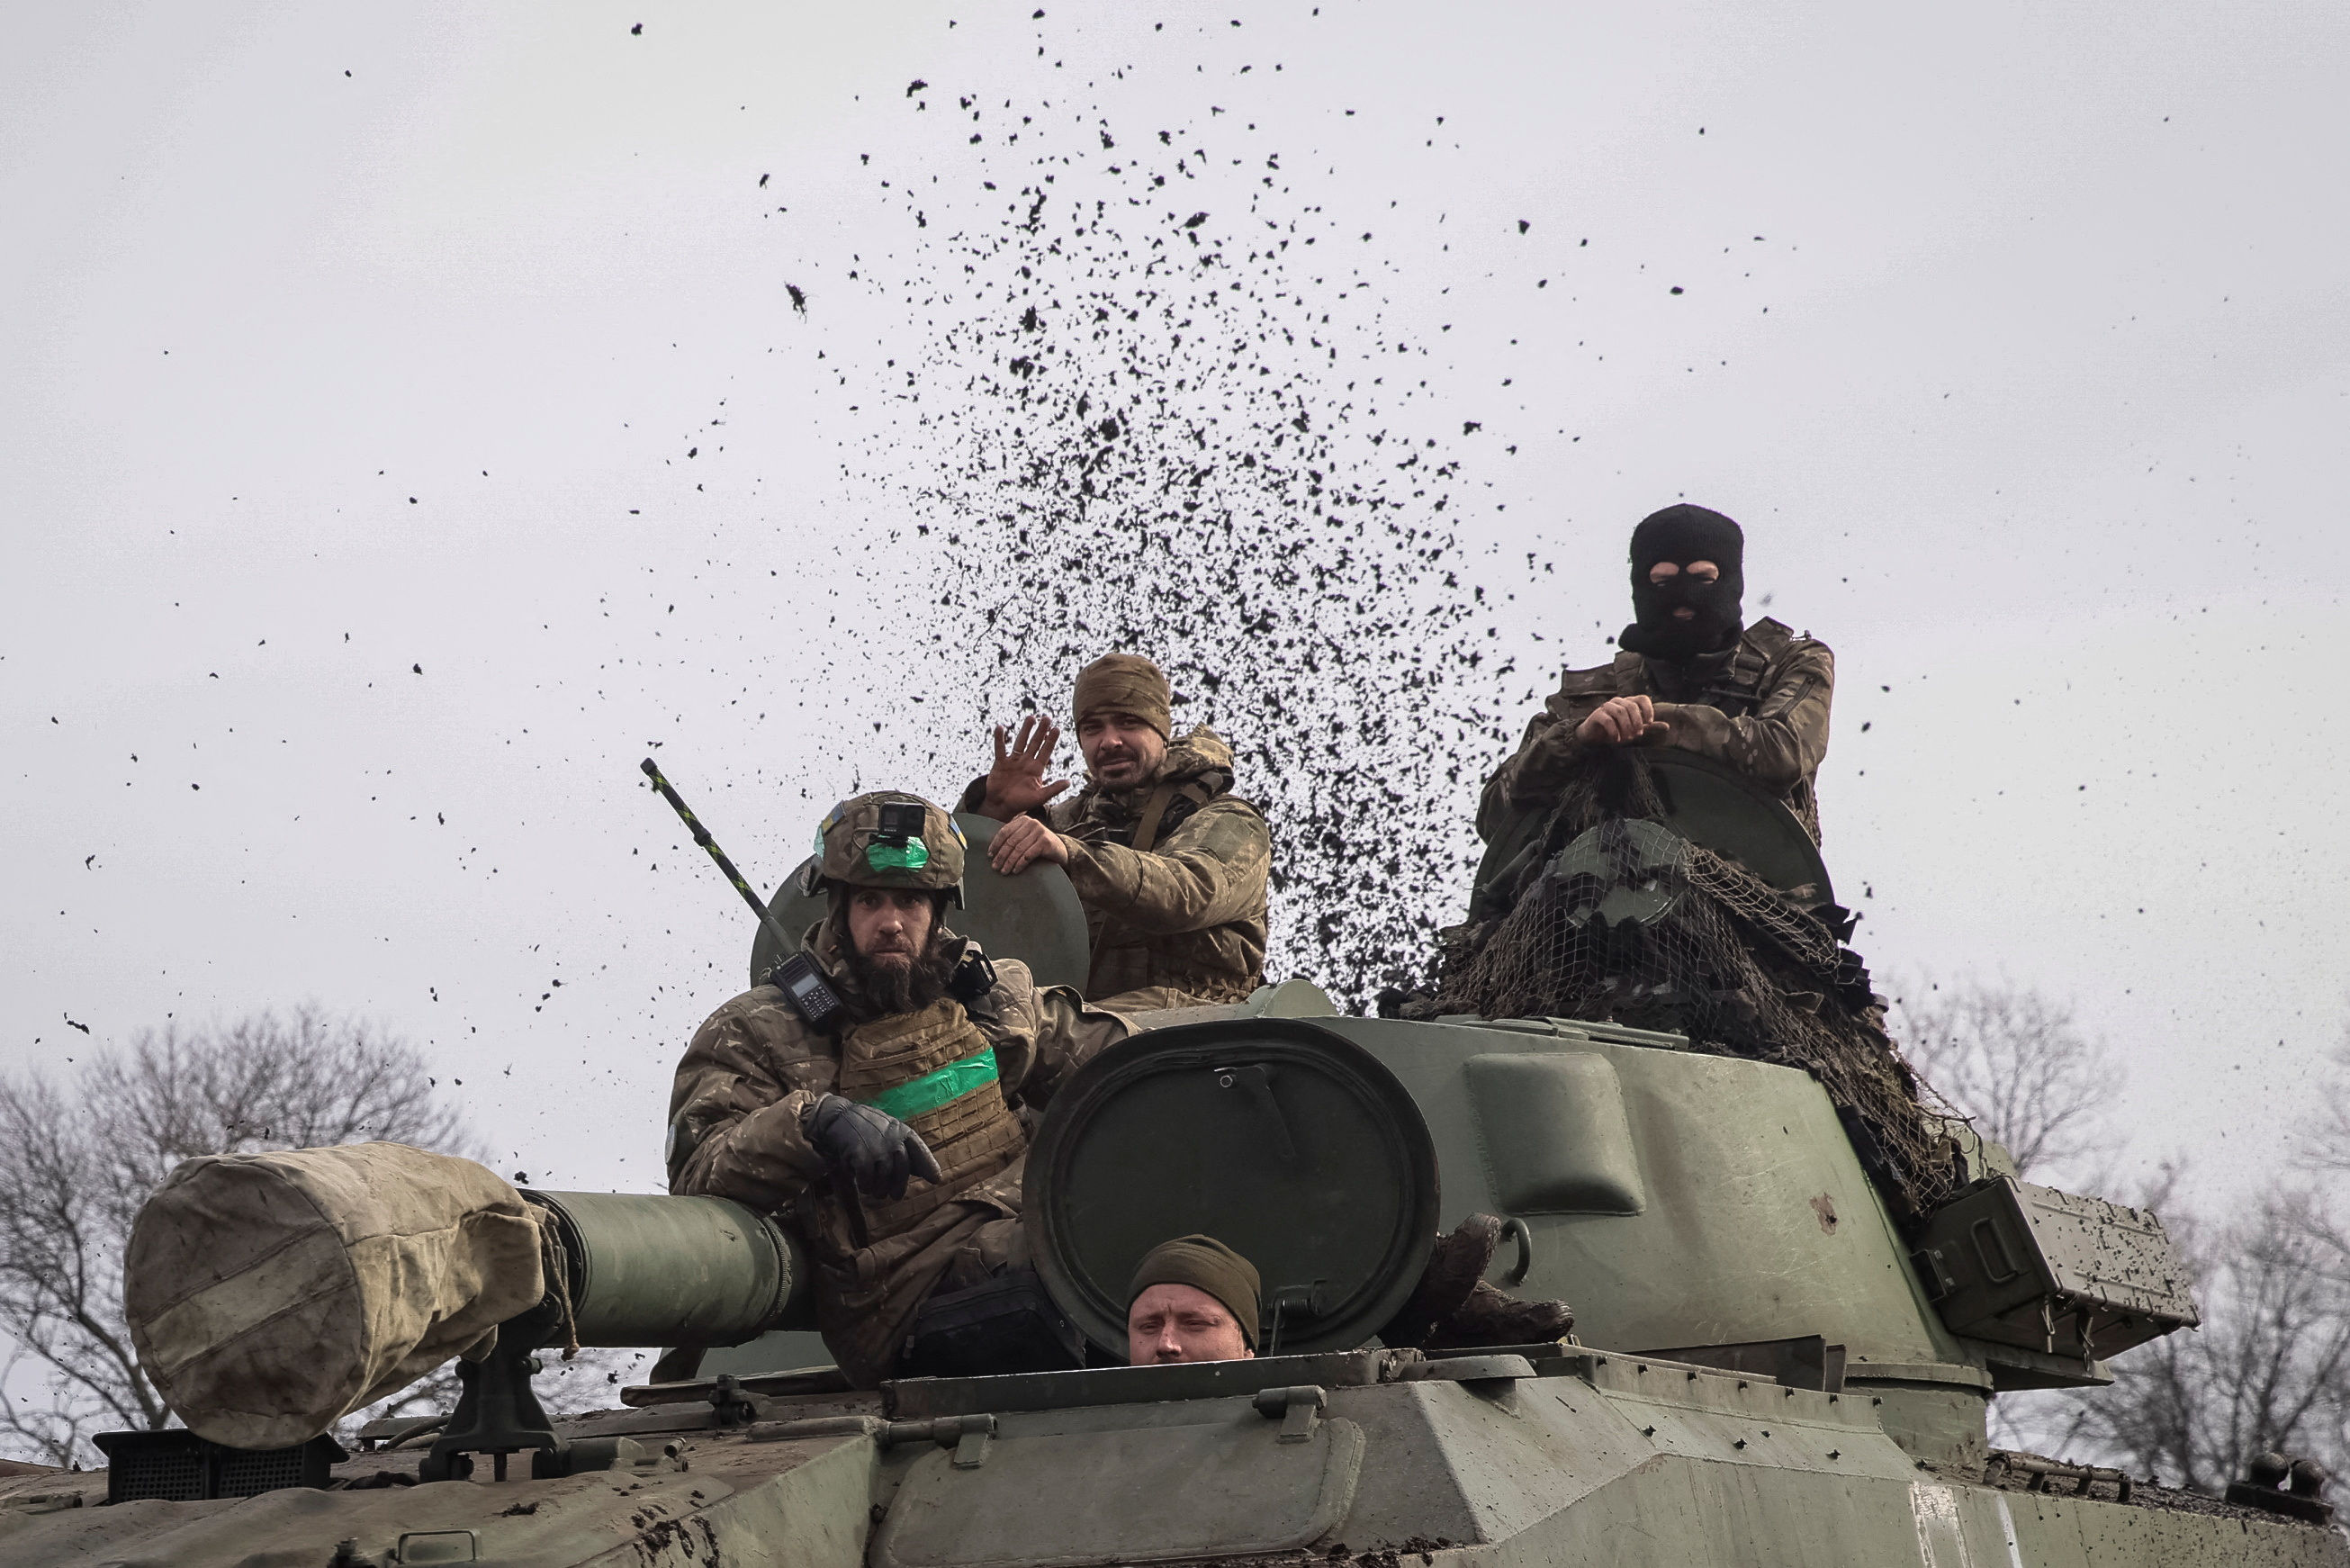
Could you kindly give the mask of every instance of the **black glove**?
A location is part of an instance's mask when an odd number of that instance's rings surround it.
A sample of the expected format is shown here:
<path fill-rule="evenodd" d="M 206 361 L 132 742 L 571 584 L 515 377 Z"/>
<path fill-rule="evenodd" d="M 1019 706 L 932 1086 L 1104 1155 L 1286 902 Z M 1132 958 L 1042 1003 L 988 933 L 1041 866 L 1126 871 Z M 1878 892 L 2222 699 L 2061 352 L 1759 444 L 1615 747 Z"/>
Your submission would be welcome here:
<path fill-rule="evenodd" d="M 858 1191 L 870 1198 L 894 1199 L 903 1197 L 911 1175 L 934 1183 L 942 1172 L 924 1141 L 906 1124 L 882 1111 L 834 1094 L 825 1094 L 805 1114 L 802 1129 L 815 1150 L 832 1167 L 846 1171 Z"/>

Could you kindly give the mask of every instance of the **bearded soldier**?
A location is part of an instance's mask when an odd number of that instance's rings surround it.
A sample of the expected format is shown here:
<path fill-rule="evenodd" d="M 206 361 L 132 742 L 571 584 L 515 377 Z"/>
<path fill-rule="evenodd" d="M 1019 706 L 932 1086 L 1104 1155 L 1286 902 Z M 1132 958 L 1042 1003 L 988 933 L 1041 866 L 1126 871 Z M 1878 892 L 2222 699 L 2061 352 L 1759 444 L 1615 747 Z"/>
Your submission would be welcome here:
<path fill-rule="evenodd" d="M 1018 1111 L 1042 1104 L 1074 1066 L 1128 1033 L 1120 1019 L 1087 1007 L 1072 991 L 1035 986 L 1024 963 L 991 960 L 944 925 L 946 904 L 960 903 L 965 842 L 946 812 L 915 795 L 883 791 L 842 802 L 821 822 L 816 873 L 830 895 L 830 911 L 772 979 L 722 1006 L 698 1030 L 674 1077 L 668 1168 L 672 1192 L 723 1196 L 783 1216 L 814 1263 L 817 1325 L 838 1364 L 863 1387 L 894 1374 L 925 1303 L 1003 1282 L 1027 1266 L 1018 1204 L 1028 1137 Z"/>
<path fill-rule="evenodd" d="M 1071 710 L 1088 778 L 1076 796 L 1056 800 L 1070 782 L 1044 778 L 1060 730 L 1037 715 L 1023 721 L 1016 737 L 996 727 L 994 765 L 964 794 L 962 807 L 1004 822 L 988 847 L 992 866 L 1009 876 L 1039 860 L 1064 866 L 1087 914 L 1093 953 L 1085 997 L 1130 1008 L 1243 1000 L 1263 982 L 1271 843 L 1264 818 L 1255 806 L 1234 794 L 1232 749 L 1205 725 L 1172 737 L 1170 684 L 1152 660 L 1114 652 L 1089 665 L 1077 678 Z"/>
<path fill-rule="evenodd" d="M 1638 524 L 1629 547 L 1636 620 L 1619 635 L 1620 650 L 1608 665 L 1565 672 L 1560 689 L 1531 722 L 1516 752 L 1485 784 L 1476 821 L 1481 836 L 1491 844 L 1555 803 L 1562 784 L 1599 749 L 1628 745 L 1680 747 L 1726 764 L 1787 805 L 1816 843 L 1820 836 L 1814 781 L 1827 745 L 1835 661 L 1828 648 L 1770 618 L 1742 625 L 1742 532 L 1731 518 L 1702 507 L 1682 504 L 1654 513 Z"/>

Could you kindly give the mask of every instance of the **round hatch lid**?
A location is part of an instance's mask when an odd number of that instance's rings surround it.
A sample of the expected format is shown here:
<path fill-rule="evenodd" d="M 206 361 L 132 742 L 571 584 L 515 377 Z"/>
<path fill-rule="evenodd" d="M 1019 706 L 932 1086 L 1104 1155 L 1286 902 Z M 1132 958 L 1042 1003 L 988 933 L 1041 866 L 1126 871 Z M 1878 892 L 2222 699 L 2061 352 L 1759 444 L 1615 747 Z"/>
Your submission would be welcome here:
<path fill-rule="evenodd" d="M 1143 1255 L 1159 1242 L 1198 1231 L 1225 1241 L 1258 1268 L 1263 1290 L 1259 1354 L 1352 1350 L 1372 1338 L 1417 1286 L 1436 1238 L 1440 1203 L 1435 1148 L 1409 1093 L 1377 1058 L 1334 1031 L 1298 1020 L 1261 1018 L 1202 1023 L 1145 1032 L 1099 1054 L 1059 1089 L 1027 1160 L 1022 1200 L 1035 1263 L 1050 1295 L 1098 1348 L 1124 1359 L 1126 1289 Z"/>
<path fill-rule="evenodd" d="M 1690 842 L 1731 857 L 1798 905 L 1815 909 L 1835 903 L 1834 890 L 1819 848 L 1790 807 L 1726 765 L 1680 748 L 1650 745 L 1638 751 L 1664 808 L 1661 824 Z M 1515 812 L 1492 838 L 1476 873 L 1474 885 L 1482 891 L 1502 876 L 1541 838 L 1549 818 L 1547 807 Z"/>
<path fill-rule="evenodd" d="M 1805 907 L 1815 908 L 1835 902 L 1832 884 L 1818 846 L 1789 807 L 1726 765 L 1693 753 L 1670 747 L 1644 750 L 1654 786 L 1666 808 L 1665 825 L 1690 841 L 1732 857 L 1779 891 Z"/>
<path fill-rule="evenodd" d="M 975 939 L 992 958 L 1014 958 L 1027 964 L 1036 985 L 1083 987 L 1088 976 L 1090 955 L 1087 920 L 1072 884 L 1060 866 L 1036 862 L 1014 877 L 996 873 L 987 860 L 986 847 L 1002 824 L 991 818 L 966 813 L 954 815 L 967 840 L 963 909 L 948 908 L 948 924 L 956 933 Z M 783 929 L 795 939 L 828 914 L 828 898 L 801 892 L 801 879 L 814 857 L 795 868 L 767 905 Z M 764 924 L 756 929 L 751 958 L 752 982 L 756 985 L 779 958 Z"/>

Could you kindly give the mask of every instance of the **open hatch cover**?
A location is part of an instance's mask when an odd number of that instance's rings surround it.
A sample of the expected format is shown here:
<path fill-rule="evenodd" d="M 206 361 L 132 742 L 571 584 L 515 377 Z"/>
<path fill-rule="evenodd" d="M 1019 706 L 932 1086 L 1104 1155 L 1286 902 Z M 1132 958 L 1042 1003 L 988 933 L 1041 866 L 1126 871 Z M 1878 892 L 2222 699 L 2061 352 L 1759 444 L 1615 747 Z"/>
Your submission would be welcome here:
<path fill-rule="evenodd" d="M 1832 882 L 1819 849 L 1793 811 L 1729 766 L 1691 752 L 1670 746 L 1643 746 L 1637 750 L 1665 811 L 1659 825 L 1689 841 L 1734 860 L 1803 908 L 1816 909 L 1835 902 Z M 1513 863 L 1533 852 L 1549 821 L 1548 809 L 1517 812 L 1491 842 L 1474 879 L 1480 889 L 1508 877 Z"/>
<path fill-rule="evenodd" d="M 1330 1030 L 1300 1020 L 1223 1020 L 1150 1031 L 1103 1052 L 1057 1094 L 1027 1162 L 1023 1196 L 1035 1263 L 1051 1296 L 1097 1347 L 1124 1357 L 1126 1288 L 1145 1252 L 1164 1241 L 1199 1231 L 1226 1242 L 1256 1265 L 1263 1284 L 1259 1353 L 1305 1354 L 1357 1348 L 1375 1335 L 1417 1285 L 1434 1241 L 1440 1208 L 1433 1144 L 1415 1103 L 1395 1076 L 1366 1051 Z"/>

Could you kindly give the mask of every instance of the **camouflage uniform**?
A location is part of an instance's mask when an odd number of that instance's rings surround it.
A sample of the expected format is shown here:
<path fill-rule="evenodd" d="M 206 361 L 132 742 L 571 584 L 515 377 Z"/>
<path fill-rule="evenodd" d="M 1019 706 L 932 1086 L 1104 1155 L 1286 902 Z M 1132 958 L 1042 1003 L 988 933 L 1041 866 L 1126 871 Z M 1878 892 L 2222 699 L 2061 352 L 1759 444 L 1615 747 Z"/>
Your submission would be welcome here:
<path fill-rule="evenodd" d="M 1126 791 L 1108 791 L 1092 784 L 1037 814 L 1072 843 L 1066 870 L 1087 914 L 1092 957 L 1085 997 L 1136 1008 L 1243 1000 L 1261 984 L 1268 931 L 1269 831 L 1258 808 L 1232 794 L 1232 757 L 1227 743 L 1201 726 L 1172 743 L 1150 782 Z M 985 795 L 983 778 L 965 792 L 963 810 L 976 810 Z"/>
<path fill-rule="evenodd" d="M 1017 1215 L 1028 1134 L 1022 1109 L 1043 1105 L 1075 1066 L 1129 1033 L 1120 1018 L 1086 1006 L 1066 988 L 1037 988 L 1022 962 L 997 961 L 993 986 L 967 1003 L 950 995 L 911 1012 L 884 1014 L 861 993 L 844 958 L 840 914 L 808 931 L 802 950 L 826 974 L 843 1003 L 843 1015 L 823 1030 L 810 1024 L 776 984 L 762 984 L 724 1004 L 699 1028 L 674 1075 L 668 1174 L 672 1192 L 723 1196 L 780 1215 L 806 1249 L 815 1271 L 816 1325 L 841 1366 L 862 1386 L 889 1376 L 918 1309 L 933 1291 L 977 1284 L 1027 1257 Z M 941 1168 L 934 1183 L 914 1178 L 899 1199 L 865 1198 L 818 1153 L 806 1132 L 807 1116 L 828 1094 L 876 1107 L 918 1133 Z M 961 880 L 961 832 L 927 802 L 930 867 L 844 874 L 831 831 L 847 812 L 851 829 L 872 820 L 865 803 L 914 796 L 863 796 L 826 819 L 824 874 L 837 883 L 947 889 Z"/>
<path fill-rule="evenodd" d="M 916 1013 L 865 1019 L 830 1034 L 811 1028 L 775 985 L 762 985 L 730 1001 L 701 1025 L 677 1070 L 669 1116 L 674 1133 L 668 1173 L 672 1192 L 723 1196 L 781 1215 L 806 1248 L 816 1270 L 817 1326 L 838 1362 L 863 1386 L 887 1376 L 917 1309 L 933 1289 L 968 1286 L 1026 1258 L 1016 1219 L 1028 1137 L 1017 1109 L 1042 1106 L 1070 1070 L 1128 1032 L 1119 1018 L 1082 1005 L 1067 989 L 1035 987 L 1024 964 L 996 960 L 997 984 L 968 1007 L 948 997 Z M 903 1117 L 928 1143 L 943 1170 L 938 1184 L 915 1181 L 902 1199 L 861 1199 L 830 1173 L 802 1131 L 802 1116 L 821 1095 L 834 1093 L 889 1108 L 888 1092 L 990 1051 L 994 1073 L 952 1100 Z M 806 948 L 847 991 L 832 921 L 812 930 Z M 859 1241 L 849 1205 L 858 1205 L 866 1236 Z"/>
<path fill-rule="evenodd" d="M 1624 650 L 1609 665 L 1564 673 L 1561 688 L 1530 722 L 1518 750 L 1484 785 L 1477 818 L 1480 837 L 1493 843 L 1527 813 L 1545 811 L 1555 799 L 1562 782 L 1594 745 L 1575 738 L 1575 729 L 1596 708 L 1617 695 L 1648 694 L 1655 703 L 1655 717 L 1671 727 L 1658 744 L 1690 750 L 1734 768 L 1782 799 L 1817 843 L 1820 834 L 1814 780 L 1828 743 L 1834 657 L 1825 646 L 1768 617 L 1744 628 L 1734 647 L 1676 664 Z"/>

